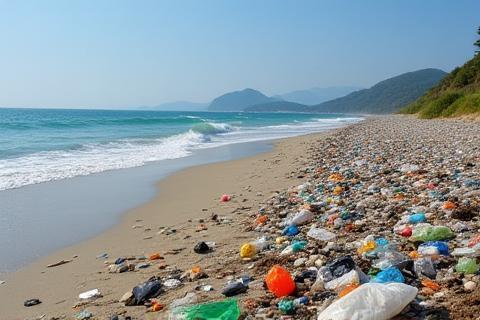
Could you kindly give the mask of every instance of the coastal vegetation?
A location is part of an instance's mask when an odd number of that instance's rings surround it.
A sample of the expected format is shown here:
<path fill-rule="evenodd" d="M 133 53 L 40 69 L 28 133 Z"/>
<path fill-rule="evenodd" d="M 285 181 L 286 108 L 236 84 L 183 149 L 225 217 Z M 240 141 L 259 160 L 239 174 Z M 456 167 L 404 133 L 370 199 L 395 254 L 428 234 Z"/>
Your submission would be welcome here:
<path fill-rule="evenodd" d="M 400 113 L 407 114 L 416 114 L 418 117 L 427 119 L 443 117 L 457 117 L 469 115 L 476 115 L 480 114 L 480 55 L 478 49 L 476 55 L 462 66 L 456 68 L 443 79 L 439 84 L 428 91 L 421 97 L 401 110 Z M 474 43 L 480 49 L 480 39 Z M 480 27 L 478 32 L 480 36 Z"/>

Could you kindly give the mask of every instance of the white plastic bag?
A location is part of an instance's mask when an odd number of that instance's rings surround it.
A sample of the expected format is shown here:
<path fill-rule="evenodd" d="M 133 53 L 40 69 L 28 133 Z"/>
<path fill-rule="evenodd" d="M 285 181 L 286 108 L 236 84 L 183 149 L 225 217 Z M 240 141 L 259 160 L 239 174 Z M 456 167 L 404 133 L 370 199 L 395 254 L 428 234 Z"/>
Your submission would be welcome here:
<path fill-rule="evenodd" d="M 336 234 L 331 232 L 327 230 L 322 228 L 317 228 L 313 227 L 308 231 L 307 236 L 308 236 L 317 240 L 322 241 L 329 241 L 336 238 Z"/>
<path fill-rule="evenodd" d="M 284 221 L 284 225 L 287 226 L 294 224 L 292 225 L 301 225 L 306 223 L 312 220 L 314 217 L 313 213 L 311 211 L 304 209 L 302 209 L 296 214 L 292 217 L 288 218 Z"/>
<path fill-rule="evenodd" d="M 345 274 L 338 278 L 332 280 L 328 282 L 324 283 L 324 288 L 327 290 L 333 290 L 338 292 L 340 291 L 346 286 L 350 284 L 359 284 L 360 280 L 358 272 L 355 270 L 351 270 L 351 271 Z"/>
<path fill-rule="evenodd" d="M 318 320 L 388 320 L 400 313 L 417 295 L 418 289 L 414 287 L 401 283 L 390 283 L 386 284 L 374 283 L 368 283 L 362 285 L 345 296 L 339 299 L 334 302 L 319 314 Z"/>

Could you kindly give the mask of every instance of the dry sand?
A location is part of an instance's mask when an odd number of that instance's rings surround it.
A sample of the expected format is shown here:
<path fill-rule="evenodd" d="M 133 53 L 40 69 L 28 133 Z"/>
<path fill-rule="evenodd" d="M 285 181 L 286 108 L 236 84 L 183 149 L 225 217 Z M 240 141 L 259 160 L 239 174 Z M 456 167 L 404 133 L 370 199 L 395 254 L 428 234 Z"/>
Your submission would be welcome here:
<path fill-rule="evenodd" d="M 215 273 L 228 274 L 229 270 L 218 270 L 218 259 L 238 259 L 238 246 L 252 236 L 241 227 L 242 220 L 250 219 L 248 215 L 256 212 L 261 202 L 275 191 L 302 182 L 301 177 L 297 177 L 294 168 L 307 165 L 304 155 L 313 142 L 330 133 L 325 133 L 285 139 L 277 142 L 273 151 L 244 159 L 194 167 L 179 172 L 158 183 L 158 195 L 150 202 L 127 213 L 121 223 L 110 230 L 88 241 L 69 247 L 37 261 L 7 276 L 6 283 L 0 286 L 0 319 L 32 319 L 45 315 L 44 319 L 56 317 L 71 319 L 73 315 L 85 308 L 72 309 L 78 301 L 78 293 L 97 288 L 102 292 L 103 297 L 87 308 L 96 318 L 103 319 L 122 310 L 135 318 L 144 318 L 145 307 L 125 307 L 116 301 L 126 292 L 153 275 L 168 271 L 158 269 L 158 263 L 185 270 L 199 264 L 211 277 L 205 281 L 217 290 L 209 295 L 210 299 L 218 294 L 225 279 L 215 279 Z M 108 261 L 114 261 L 117 257 L 147 255 L 158 252 L 165 258 L 150 267 L 136 272 L 108 273 L 104 260 L 95 258 L 103 252 L 109 253 Z M 205 256 L 193 253 L 193 246 L 200 240 L 217 242 L 216 252 Z M 188 284 L 167 298 L 166 303 L 192 289 L 193 284 Z M 230 223 L 214 223 L 209 220 L 212 213 L 232 219 Z M 178 231 L 175 235 L 156 234 L 162 226 L 172 226 Z M 23 301 L 36 297 L 43 302 L 39 305 L 28 308 L 23 306 Z M 195 232 L 200 219 L 205 219 L 208 230 Z M 233 200 L 227 203 L 218 202 L 223 193 L 232 194 Z M 72 259 L 72 262 L 52 268 L 45 267 L 58 261 Z M 170 250 L 183 248 L 179 254 L 166 254 Z M 134 224 L 141 227 L 133 228 Z"/>

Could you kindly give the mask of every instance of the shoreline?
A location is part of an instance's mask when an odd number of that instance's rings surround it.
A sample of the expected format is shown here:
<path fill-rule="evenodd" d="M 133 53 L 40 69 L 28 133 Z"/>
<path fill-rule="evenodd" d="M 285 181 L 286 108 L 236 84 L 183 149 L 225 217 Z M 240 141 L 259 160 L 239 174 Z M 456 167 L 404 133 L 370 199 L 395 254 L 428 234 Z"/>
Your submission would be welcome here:
<path fill-rule="evenodd" d="M 272 189 L 279 189 L 287 187 L 300 179 L 280 178 L 290 171 L 297 154 L 290 151 L 304 148 L 307 142 L 341 129 L 336 128 L 324 132 L 274 140 L 269 142 L 273 145 L 273 149 L 250 157 L 195 166 L 175 172 L 156 183 L 155 197 L 146 203 L 123 214 L 119 222 L 99 235 L 40 258 L 16 271 L 9 273 L 2 279 L 6 282 L 0 286 L 0 316 L 10 319 L 22 319 L 43 314 L 62 313 L 69 315 L 76 313 L 70 308 L 77 302 L 79 293 L 99 287 L 106 298 L 119 299 L 122 293 L 144 280 L 143 272 L 113 274 L 121 283 L 109 284 L 107 279 L 106 288 L 102 288 L 101 277 L 97 280 L 99 270 L 103 270 L 105 266 L 102 259 L 95 259 L 100 254 L 107 251 L 110 260 L 119 256 L 149 254 L 154 251 L 165 252 L 164 245 L 169 239 L 156 233 L 162 225 L 180 229 L 193 226 L 199 223 L 192 220 L 208 218 L 212 211 L 218 214 L 226 214 L 246 193 L 249 198 L 242 199 L 242 207 L 255 207 L 266 195 L 254 185 L 267 185 Z M 189 199 L 174 214 L 158 217 L 157 212 L 171 212 L 184 197 Z M 23 306 L 23 301 L 36 297 L 43 303 L 30 309 Z M 217 201 L 222 193 L 229 193 L 234 195 L 232 202 L 222 205 Z M 268 168 L 278 180 L 263 183 L 261 175 Z M 249 180 L 242 186 L 239 179 L 252 170 L 251 163 L 258 164 Z M 174 264 L 180 263 L 181 254 L 166 257 L 165 261 Z M 73 260 L 66 264 L 51 268 L 45 266 L 63 260 Z M 215 179 L 215 183 L 205 188 L 203 181 Z M 146 272 L 158 271 L 158 268 L 149 267 Z M 276 164 L 265 167 L 264 162 L 272 162 Z M 193 242 L 181 238 L 180 243 Z M 190 254 L 192 248 L 188 247 L 186 257 Z M 206 235 L 202 232 L 197 234 L 202 238 Z M 289 157 L 280 159 L 282 154 Z M 279 167 L 279 162 L 286 163 Z M 203 212 L 200 208 L 209 210 Z M 144 228 L 137 227 L 144 224 Z"/>

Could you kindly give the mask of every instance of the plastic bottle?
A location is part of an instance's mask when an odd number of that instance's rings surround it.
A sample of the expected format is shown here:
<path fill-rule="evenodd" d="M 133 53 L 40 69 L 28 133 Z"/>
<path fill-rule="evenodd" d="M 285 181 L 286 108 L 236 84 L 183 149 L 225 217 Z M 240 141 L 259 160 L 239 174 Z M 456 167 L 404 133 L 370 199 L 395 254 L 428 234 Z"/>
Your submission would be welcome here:
<path fill-rule="evenodd" d="M 312 212 L 308 210 L 304 209 L 301 209 L 297 214 L 292 217 L 285 220 L 284 225 L 288 226 L 293 224 L 298 226 L 307 223 L 312 220 L 313 220 L 314 216 Z"/>
<path fill-rule="evenodd" d="M 265 237 L 262 237 L 252 242 L 246 243 L 241 246 L 240 250 L 240 254 L 241 258 L 250 258 L 254 256 L 259 252 L 263 251 L 265 249 L 269 246 L 269 244 Z"/>

